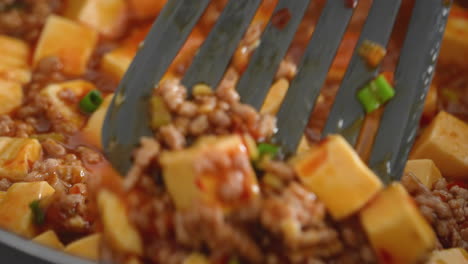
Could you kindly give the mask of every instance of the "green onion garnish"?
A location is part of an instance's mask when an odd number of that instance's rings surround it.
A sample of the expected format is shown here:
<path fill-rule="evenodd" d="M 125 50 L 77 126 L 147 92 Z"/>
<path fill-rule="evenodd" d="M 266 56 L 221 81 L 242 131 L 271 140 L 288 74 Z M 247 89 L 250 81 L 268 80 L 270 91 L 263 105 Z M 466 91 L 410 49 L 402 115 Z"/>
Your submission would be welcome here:
<path fill-rule="evenodd" d="M 34 200 L 36 201 L 31 202 L 29 206 L 32 212 L 33 220 L 36 225 L 42 225 L 44 222 L 45 218 L 45 214 L 43 210 L 40 206 L 40 201 L 38 200 Z"/>
<path fill-rule="evenodd" d="M 389 84 L 384 75 L 379 75 L 377 78 L 367 85 L 361 90 L 358 93 L 358 98 L 361 103 L 365 109 L 367 113 L 372 112 L 387 102 L 395 96 L 395 92 L 392 86 Z"/>
<path fill-rule="evenodd" d="M 265 156 L 275 157 L 279 150 L 279 146 L 274 145 L 266 143 L 260 143 L 257 148 L 258 148 L 259 157 L 261 158 Z"/>
<path fill-rule="evenodd" d="M 96 111 L 101 104 L 103 100 L 101 93 L 97 90 L 93 90 L 87 93 L 79 103 L 80 109 L 84 112 L 89 114 L 94 112 L 95 111 Z"/>

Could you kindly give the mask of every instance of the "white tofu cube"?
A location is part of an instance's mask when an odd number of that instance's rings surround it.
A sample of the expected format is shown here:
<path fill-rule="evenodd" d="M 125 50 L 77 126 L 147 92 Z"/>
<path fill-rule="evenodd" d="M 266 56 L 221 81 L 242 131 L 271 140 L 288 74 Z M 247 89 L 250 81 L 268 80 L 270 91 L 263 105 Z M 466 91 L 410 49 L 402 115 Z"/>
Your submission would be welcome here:
<path fill-rule="evenodd" d="M 0 177 L 6 178 L 12 181 L 21 181 L 29 172 L 35 162 L 41 158 L 42 152 L 42 148 L 40 144 L 36 139 L 22 138 L 0 137 Z"/>
<path fill-rule="evenodd" d="M 382 184 L 378 177 L 366 166 L 348 143 L 340 136 L 329 136 L 324 142 L 309 151 L 298 156 L 292 161 L 294 168 L 305 187 L 316 194 L 325 204 L 332 216 L 336 219 L 342 219 L 356 212 L 361 208 L 382 189 Z"/>
<path fill-rule="evenodd" d="M 37 65 L 40 60 L 49 57 L 56 57 L 60 59 L 64 66 L 63 71 L 68 74 L 73 75 L 80 75 L 85 73 L 88 62 L 92 54 L 98 40 L 98 35 L 96 31 L 92 29 L 60 16 L 51 15 L 47 20 L 37 45 L 33 59 L 34 65 Z"/>

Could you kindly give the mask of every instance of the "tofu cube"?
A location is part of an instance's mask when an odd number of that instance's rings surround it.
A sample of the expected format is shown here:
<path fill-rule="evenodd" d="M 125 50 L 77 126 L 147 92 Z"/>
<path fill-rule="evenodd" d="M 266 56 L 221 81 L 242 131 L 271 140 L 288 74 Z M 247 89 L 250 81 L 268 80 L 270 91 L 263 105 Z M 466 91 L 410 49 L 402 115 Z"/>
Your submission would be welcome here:
<path fill-rule="evenodd" d="M 29 47 L 27 43 L 21 40 L 2 35 L 0 35 L 0 50 L 3 50 L 0 54 L 0 64 L 12 67 L 27 67 L 28 65 L 30 55 L 30 51 Z"/>
<path fill-rule="evenodd" d="M 0 191 L 0 203 L 3 201 L 6 195 L 6 192 L 2 191 Z"/>
<path fill-rule="evenodd" d="M 400 183 L 393 183 L 384 190 L 361 211 L 360 215 L 361 223 L 368 237 L 375 252 L 381 263 L 394 264 L 398 264 L 415 263 L 427 254 L 435 246 L 436 238 L 433 230 L 420 213 L 415 203 Z"/>
<path fill-rule="evenodd" d="M 104 120 L 113 97 L 113 94 L 107 95 L 102 103 L 96 111 L 91 115 L 82 131 L 84 136 L 87 140 L 91 144 L 102 149 L 102 139 L 101 141 L 102 128 Z"/>
<path fill-rule="evenodd" d="M 434 183 L 438 181 L 442 176 L 439 170 L 435 165 L 433 161 L 428 159 L 422 159 L 418 160 L 409 160 L 406 165 L 405 169 L 405 173 L 411 173 L 423 183 L 427 188 L 432 189 Z"/>
<path fill-rule="evenodd" d="M 4 80 L 0 79 L 0 114 L 8 114 L 20 106 L 21 106 L 23 99 L 23 90 L 21 84 L 17 82 L 8 80 Z"/>
<path fill-rule="evenodd" d="M 106 54 L 103 57 L 100 65 L 102 70 L 113 77 L 117 80 L 121 79 L 127 70 L 133 59 L 137 51 L 139 46 L 144 40 L 150 28 L 150 25 L 140 28 L 136 29 L 123 41 L 122 45 Z"/>
<path fill-rule="evenodd" d="M 305 187 L 316 194 L 325 204 L 333 218 L 339 220 L 347 217 L 356 212 L 361 208 L 382 189 L 382 184 L 378 177 L 366 166 L 348 143 L 341 136 L 333 135 L 327 138 L 324 142 L 309 151 L 298 156 L 292 162 L 295 170 Z"/>
<path fill-rule="evenodd" d="M 63 64 L 63 71 L 68 74 L 73 75 L 80 75 L 85 73 L 88 62 L 96 45 L 98 39 L 98 35 L 96 31 L 84 25 L 81 25 L 71 20 L 55 15 L 51 15 L 47 20 L 37 45 L 33 60 L 34 65 L 37 65 L 40 60 L 49 57 L 58 57 Z"/>
<path fill-rule="evenodd" d="M 153 18 L 162 10 L 167 1 L 168 0 L 161 0 L 157 1 L 151 0 L 129 0 L 129 3 L 132 10 L 135 16 L 140 19 Z"/>
<path fill-rule="evenodd" d="M 441 48 L 439 59 L 442 64 L 457 64 L 463 66 L 468 66 L 468 11 L 464 8 L 453 6 L 450 14 Z"/>
<path fill-rule="evenodd" d="M 85 258 L 96 261 L 99 260 L 99 250 L 101 242 L 101 233 L 96 233 L 98 234 L 93 234 L 85 237 L 73 242 L 65 247 L 64 252 L 77 256 Z"/>
<path fill-rule="evenodd" d="M 56 233 L 52 230 L 49 230 L 37 236 L 33 239 L 31 240 L 42 245 L 57 249 L 62 250 L 64 249 L 64 245 L 62 243 L 59 239 Z"/>
<path fill-rule="evenodd" d="M 80 22 L 94 29 L 103 35 L 110 38 L 115 38 L 121 36 L 121 35 L 125 29 L 125 24 L 127 20 L 127 6 L 125 0 L 70 0 L 65 11 L 65 15 L 69 18 Z"/>
<path fill-rule="evenodd" d="M 461 248 L 452 248 L 448 249 L 435 251 L 432 254 L 430 259 L 427 264 L 453 264 L 460 263 L 458 264 L 468 263 L 468 254 L 465 249 Z"/>
<path fill-rule="evenodd" d="M 240 136 L 210 137 L 201 138 L 193 147 L 183 150 L 162 153 L 160 160 L 163 171 L 163 177 L 168 190 L 177 208 L 182 210 L 189 208 L 196 202 L 201 202 L 216 206 L 220 206 L 227 212 L 233 208 L 244 205 L 250 202 L 258 196 L 259 190 L 254 171 L 251 167 L 248 152 Z M 232 199 L 228 201 L 221 196 L 219 191 L 225 188 L 229 188 L 230 182 L 235 182 L 234 188 L 238 188 Z M 222 159 L 223 166 L 213 166 L 213 164 L 218 164 L 218 159 Z M 242 164 L 243 168 L 236 167 L 238 163 Z"/>
<path fill-rule="evenodd" d="M 443 176 L 463 180 L 468 180 L 468 124 L 447 113 L 442 111 L 440 112 L 417 140 L 410 156 L 411 159 L 431 159 L 440 170 Z"/>
<path fill-rule="evenodd" d="M 73 93 L 79 98 L 81 98 L 86 95 L 90 91 L 95 89 L 95 85 L 87 81 L 79 80 L 69 81 L 61 83 L 53 84 L 49 85 L 42 90 L 41 94 L 47 98 L 51 106 L 61 117 L 64 121 L 73 124 L 76 128 L 80 128 L 84 125 L 85 121 L 85 116 L 81 114 L 78 103 L 71 103 L 64 100 L 58 95 L 62 92 L 68 90 Z"/>
<path fill-rule="evenodd" d="M 30 81 L 31 77 L 31 72 L 29 68 L 30 53 L 30 49 L 27 43 L 21 40 L 1 35 L 0 34 L 0 50 L 3 52 L 0 52 L 0 80 L 17 82 L 21 84 L 24 84 Z"/>
<path fill-rule="evenodd" d="M 36 139 L 22 138 L 0 137 L 0 177 L 8 179 L 12 181 L 20 181 L 27 175 L 34 163 L 41 158 L 42 152 L 42 148 L 40 144 Z"/>
<path fill-rule="evenodd" d="M 45 180 L 40 182 L 25 182 L 13 184 L 8 190 L 3 201 L 0 204 L 0 227 L 20 235 L 30 238 L 34 237 L 36 233 L 35 227 L 32 220 L 32 213 L 29 206 L 32 201 L 45 199 L 53 195 L 55 191 Z"/>
<path fill-rule="evenodd" d="M 111 192 L 106 190 L 101 190 L 98 195 L 98 205 L 104 230 L 104 235 L 106 239 L 113 247 L 121 252 L 123 252 L 141 255 L 143 251 L 143 246 L 142 241 L 138 232 L 131 224 L 128 218 L 127 212 L 123 202 L 116 195 Z"/>

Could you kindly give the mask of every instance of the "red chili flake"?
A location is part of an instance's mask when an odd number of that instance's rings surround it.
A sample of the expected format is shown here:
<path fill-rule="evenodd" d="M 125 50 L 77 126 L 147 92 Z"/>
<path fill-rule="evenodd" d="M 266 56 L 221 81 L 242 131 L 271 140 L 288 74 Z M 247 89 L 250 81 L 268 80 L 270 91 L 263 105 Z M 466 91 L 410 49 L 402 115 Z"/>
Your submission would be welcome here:
<path fill-rule="evenodd" d="M 466 189 L 468 189 L 468 183 L 461 181 L 456 181 L 449 183 L 447 186 L 447 187 L 449 191 L 452 187 L 456 186 Z"/>
<path fill-rule="evenodd" d="M 272 20 L 272 25 L 278 29 L 282 30 L 283 29 L 284 29 L 289 22 L 292 16 L 290 11 L 286 8 L 283 8 L 273 15 Z"/>
<path fill-rule="evenodd" d="M 356 0 L 345 0 L 345 3 L 346 7 L 351 8 L 356 8 L 358 1 Z"/>

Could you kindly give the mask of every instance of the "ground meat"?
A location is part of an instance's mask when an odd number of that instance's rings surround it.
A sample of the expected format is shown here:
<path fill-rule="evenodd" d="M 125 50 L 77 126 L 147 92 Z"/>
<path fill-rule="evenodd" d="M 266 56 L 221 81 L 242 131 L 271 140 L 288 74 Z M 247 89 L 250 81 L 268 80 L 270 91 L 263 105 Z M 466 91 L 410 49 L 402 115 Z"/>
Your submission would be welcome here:
<path fill-rule="evenodd" d="M 124 183 L 124 187 L 127 191 L 134 187 L 143 171 L 145 170 L 156 157 L 159 153 L 160 149 L 160 144 L 152 138 L 147 138 L 145 137 L 141 139 L 141 146 L 135 151 L 134 156 L 134 162 L 132 167 L 129 171 L 125 179 Z"/>
<path fill-rule="evenodd" d="M 185 87 L 181 85 L 179 80 L 175 79 L 172 79 L 167 81 L 162 82 L 156 89 L 156 93 L 162 96 L 166 104 L 171 111 L 177 111 L 182 104 L 185 100 L 187 95 Z"/>
<path fill-rule="evenodd" d="M 74 184 L 86 182 L 89 172 L 84 167 L 81 161 L 73 154 L 67 154 L 59 159 L 49 158 L 35 163 L 30 173 L 25 177 L 24 181 L 47 181 L 57 191 L 55 192 L 67 193 L 69 188 Z"/>
<path fill-rule="evenodd" d="M 296 176 L 294 169 L 286 163 L 281 161 L 269 161 L 264 164 L 263 169 L 267 172 L 279 177 L 284 180 L 288 181 L 293 180 Z"/>
<path fill-rule="evenodd" d="M 239 101 L 240 98 L 238 94 L 235 90 L 235 87 L 239 79 L 239 75 L 235 69 L 231 68 L 229 68 L 224 76 L 217 89 L 216 92 L 217 95 L 220 99 L 232 104 Z"/>
<path fill-rule="evenodd" d="M 466 198 L 468 195 L 468 190 L 458 186 L 448 187 L 445 179 L 443 178 L 436 182 L 432 191 L 422 184 L 414 175 L 407 173 L 402 179 L 402 183 L 414 198 L 418 205 L 422 214 L 431 224 L 436 232 L 440 242 L 444 248 L 457 247 L 468 249 L 468 241 L 466 235 L 467 232 L 466 219 L 468 219 L 468 204 Z"/>
<path fill-rule="evenodd" d="M 35 132 L 35 130 L 33 126 L 28 123 L 25 122 L 20 120 L 15 120 L 10 117 L 11 116 L 5 115 L 0 115 L 0 136 L 17 137 L 23 137 L 21 138 L 28 137 Z"/>
<path fill-rule="evenodd" d="M 58 158 L 65 156 L 67 153 L 66 148 L 56 141 L 50 138 L 48 138 L 41 142 L 42 147 L 45 152 L 49 157 Z"/>
<path fill-rule="evenodd" d="M 297 72 L 297 67 L 295 63 L 290 60 L 286 59 L 282 61 L 281 62 L 275 78 L 278 79 L 285 78 L 289 80 L 292 80 L 295 76 Z"/>
<path fill-rule="evenodd" d="M 47 18 L 51 14 L 58 11 L 62 7 L 63 2 L 59 0 L 3 0 L 0 4 L 0 34 L 5 34 L 24 39 L 27 41 L 32 42 L 36 41 Z"/>
<path fill-rule="evenodd" d="M 254 263 L 261 263 L 263 257 L 261 251 L 256 244 L 251 238 L 241 230 L 236 228 L 228 223 L 224 219 L 222 209 L 201 205 L 191 207 L 189 210 L 176 212 L 174 221 L 177 240 L 179 243 L 193 247 L 200 247 L 204 245 L 208 246 L 211 250 L 224 252 L 233 255 L 239 255 L 249 260 Z"/>
<path fill-rule="evenodd" d="M 163 142 L 171 149 L 177 150 L 182 149 L 185 145 L 186 143 L 185 138 L 182 133 L 178 130 L 172 125 L 168 125 L 163 127 L 159 130 Z"/>
<path fill-rule="evenodd" d="M 191 135 L 195 136 L 199 136 L 203 134 L 209 129 L 209 125 L 208 118 L 206 115 L 201 115 L 199 116 L 193 120 L 189 126 L 189 130 Z"/>
<path fill-rule="evenodd" d="M 7 191 L 7 190 L 12 184 L 8 179 L 4 178 L 3 177 L 0 181 L 0 191 Z"/>
<path fill-rule="evenodd" d="M 80 158 L 84 163 L 89 164 L 96 164 L 100 163 L 103 159 L 103 156 L 99 152 L 87 147 L 83 146 L 80 146 L 76 148 L 76 150 Z"/>

